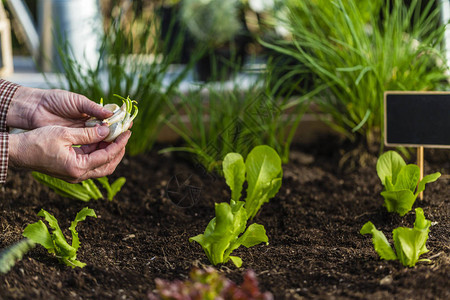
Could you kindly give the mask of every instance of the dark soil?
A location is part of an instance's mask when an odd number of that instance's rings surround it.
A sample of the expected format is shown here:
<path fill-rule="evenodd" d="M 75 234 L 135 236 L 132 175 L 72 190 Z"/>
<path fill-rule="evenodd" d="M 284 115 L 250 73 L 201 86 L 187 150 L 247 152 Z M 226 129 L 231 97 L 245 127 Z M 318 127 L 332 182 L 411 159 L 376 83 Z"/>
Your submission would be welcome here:
<path fill-rule="evenodd" d="M 88 206 L 96 211 L 98 219 L 90 218 L 79 224 L 78 231 L 82 243 L 77 259 L 88 264 L 85 268 L 72 269 L 60 263 L 41 246 L 34 248 L 5 276 L 0 275 L 0 299 L 145 299 L 148 292 L 155 288 L 154 278 L 185 279 L 193 266 L 201 267 L 209 263 L 199 244 L 188 242 L 189 237 L 202 233 L 214 213 L 213 203 L 229 200 L 229 191 L 222 178 L 204 173 L 201 168 L 175 155 L 159 155 L 155 153 L 125 159 L 111 178 L 126 176 L 127 183 L 113 201 L 101 200 L 86 203 L 61 197 L 34 181 L 30 174 L 24 171 L 10 171 L 0 199 L 0 249 L 21 239 L 21 234 L 26 225 L 38 220 L 36 213 L 43 208 L 55 215 L 65 231 L 80 208 Z M 231 263 L 217 268 L 227 277 L 239 283 L 245 270 L 252 269 L 256 272 L 262 290 L 272 292 L 277 299 L 450 299 L 450 212 L 449 179 L 444 177 L 427 186 L 424 200 L 416 202 L 415 207 L 420 206 L 433 223 L 427 245 L 430 252 L 422 257 L 431 259 L 432 263 L 419 263 L 413 268 L 403 267 L 398 261 L 381 261 L 374 251 L 370 237 L 360 235 L 359 231 L 363 224 L 370 220 L 392 240 L 391 230 L 399 226 L 413 227 L 415 215 L 413 211 L 402 218 L 385 210 L 380 194 L 382 187 L 376 175 L 374 158 L 366 160 L 368 166 L 352 171 L 338 169 L 339 158 L 344 154 L 336 146 L 323 144 L 315 147 L 293 149 L 290 163 L 284 167 L 283 184 L 277 196 L 265 205 L 255 221 L 265 226 L 271 244 L 239 249 L 234 253 L 244 260 L 243 268 L 237 269 Z M 438 171 L 444 174 L 450 174 L 449 150 L 426 150 L 425 174 Z M 200 194 L 192 194 L 191 202 L 179 197 L 186 191 L 175 189 L 174 175 L 179 179 L 192 174 L 192 184 L 201 188 Z"/>

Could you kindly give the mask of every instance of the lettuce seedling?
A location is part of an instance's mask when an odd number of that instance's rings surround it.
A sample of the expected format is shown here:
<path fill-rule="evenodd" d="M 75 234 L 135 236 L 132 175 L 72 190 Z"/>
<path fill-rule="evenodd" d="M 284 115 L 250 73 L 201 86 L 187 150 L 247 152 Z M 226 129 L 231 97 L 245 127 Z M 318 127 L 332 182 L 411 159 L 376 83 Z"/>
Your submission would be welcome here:
<path fill-rule="evenodd" d="M 245 162 L 240 154 L 236 153 L 230 153 L 225 156 L 223 163 L 223 170 L 227 185 L 230 187 L 233 201 L 239 201 L 241 197 L 242 187 L 246 178 L 248 185 L 247 192 L 247 196 L 245 200 L 245 207 L 248 217 L 253 219 L 263 204 L 267 202 L 274 197 L 281 187 L 282 177 L 282 172 L 281 159 L 275 150 L 268 146 L 264 145 L 256 147 L 249 153 Z"/>
<path fill-rule="evenodd" d="M 4 249 L 0 253 L 0 274 L 5 274 L 10 271 L 11 268 L 15 265 L 17 261 L 20 261 L 25 253 L 26 253 L 35 246 L 34 242 L 28 239 L 22 239 L 16 243 Z"/>
<path fill-rule="evenodd" d="M 242 259 L 230 254 L 241 245 L 248 248 L 263 242 L 268 243 L 268 239 L 264 226 L 257 224 L 251 224 L 247 229 L 247 221 L 255 216 L 261 206 L 276 194 L 280 188 L 282 175 L 281 160 L 275 150 L 268 146 L 256 146 L 248 155 L 245 164 L 243 157 L 237 153 L 228 153 L 223 162 L 223 170 L 226 182 L 232 191 L 230 204 L 226 203 L 215 204 L 216 217 L 210 221 L 204 233 L 191 238 L 190 241 L 196 241 L 201 245 L 211 263 L 215 265 L 228 262 L 230 260 L 239 268 L 242 264 Z M 245 179 L 248 184 L 246 202 L 240 200 Z"/>
<path fill-rule="evenodd" d="M 80 200 L 88 203 L 92 199 L 97 200 L 104 197 L 95 183 L 94 180 L 90 179 L 85 180 L 78 184 L 73 184 L 57 178 L 38 172 L 32 172 L 32 176 L 39 182 L 47 186 L 60 195 L 64 197 Z M 114 197 L 121 189 L 126 180 L 124 177 L 120 177 L 110 185 L 107 176 L 95 179 L 107 190 L 107 199 L 111 201 Z"/>
<path fill-rule="evenodd" d="M 121 177 L 116 180 L 111 184 L 110 185 L 108 179 L 105 175 L 104 177 L 98 178 L 96 179 L 103 187 L 107 192 L 107 199 L 111 201 L 112 201 L 115 195 L 119 192 L 126 181 L 125 177 Z"/>
<path fill-rule="evenodd" d="M 248 218 L 246 209 L 243 206 L 245 202 L 231 200 L 231 205 L 226 202 L 215 204 L 215 218 L 212 219 L 207 226 L 205 232 L 189 239 L 191 242 L 195 241 L 201 245 L 211 263 L 215 265 L 228 262 L 230 260 L 239 268 L 242 264 L 242 259 L 236 256 L 232 256 L 231 253 L 240 246 L 242 245 L 248 248 L 263 242 L 268 243 L 268 238 L 265 230 L 263 226 L 255 223 L 246 228 Z"/>
<path fill-rule="evenodd" d="M 77 214 L 69 229 L 72 235 L 72 244 L 70 246 L 58 224 L 58 222 L 54 216 L 42 209 L 37 215 L 43 217 L 48 222 L 49 226 L 54 232 L 50 233 L 46 225 L 40 219 L 37 223 L 30 224 L 24 229 L 23 236 L 35 243 L 43 246 L 51 253 L 55 254 L 58 259 L 63 263 L 73 268 L 78 267 L 83 268 L 86 264 L 81 262 L 76 259 L 77 257 L 76 253 L 80 246 L 79 238 L 76 229 L 78 222 L 86 220 L 86 216 L 97 217 L 93 209 L 85 207 Z"/>
<path fill-rule="evenodd" d="M 418 195 L 425 190 L 425 184 L 436 181 L 441 175 L 439 172 L 427 175 L 423 179 L 419 181 L 420 175 L 420 170 L 418 166 L 413 164 L 406 164 L 400 155 L 394 151 L 388 151 L 379 157 L 376 167 L 377 173 L 385 189 L 381 194 L 385 200 L 384 204 L 389 212 L 396 212 L 401 216 L 403 216 L 410 211 Z"/>
<path fill-rule="evenodd" d="M 372 238 L 375 250 L 382 260 L 398 260 L 405 266 L 413 267 L 419 261 L 431 261 L 427 259 L 418 259 L 421 255 L 429 251 L 426 247 L 426 242 L 428 238 L 429 229 L 431 225 L 431 221 L 426 219 L 421 208 L 415 208 L 416 218 L 413 228 L 399 227 L 393 230 L 393 239 L 396 253 L 391 247 L 385 236 L 381 231 L 377 230 L 373 223 L 369 221 L 364 225 L 360 231 L 361 234 L 372 234 Z"/>

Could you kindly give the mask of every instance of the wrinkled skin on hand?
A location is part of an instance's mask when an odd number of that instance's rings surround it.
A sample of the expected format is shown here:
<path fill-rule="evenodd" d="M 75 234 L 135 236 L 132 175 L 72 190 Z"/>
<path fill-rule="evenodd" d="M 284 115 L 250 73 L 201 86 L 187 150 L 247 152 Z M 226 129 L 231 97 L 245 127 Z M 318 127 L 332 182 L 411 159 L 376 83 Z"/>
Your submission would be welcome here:
<path fill-rule="evenodd" d="M 91 116 L 101 119 L 110 117 L 112 113 L 96 103 L 81 95 L 61 90 L 45 90 L 23 87 L 19 87 L 11 103 L 7 116 L 7 126 L 12 127 L 30 130 L 50 125 L 56 125 L 68 127 L 83 127 L 86 120 Z"/>
<path fill-rule="evenodd" d="M 113 143 L 108 143 L 102 142 L 109 132 L 108 127 L 82 128 L 72 128 L 57 126 L 48 126 L 18 134 L 10 135 L 9 148 L 10 153 L 9 158 L 10 166 L 25 168 L 37 171 L 74 183 L 80 182 L 89 178 L 96 178 L 105 176 L 111 174 L 124 156 L 125 150 L 125 146 L 131 134 L 130 130 L 119 136 Z M 84 146 L 78 147 L 72 147 L 77 144 Z"/>
<path fill-rule="evenodd" d="M 112 143 L 102 142 L 109 133 L 109 129 L 105 126 L 99 126 L 91 128 L 83 128 L 85 122 L 89 117 L 106 118 L 111 116 L 111 112 L 105 110 L 99 105 L 83 96 L 65 91 L 59 90 L 42 90 L 23 87 L 19 87 L 11 102 L 7 117 L 7 126 L 31 130 L 23 133 L 9 135 L 9 165 L 12 166 L 34 170 L 74 183 L 80 182 L 89 178 L 96 178 L 110 175 L 115 169 L 123 157 L 125 150 L 125 146 L 132 132 L 127 131 L 122 134 Z M 73 147 L 76 145 L 83 145 L 80 147 Z"/>

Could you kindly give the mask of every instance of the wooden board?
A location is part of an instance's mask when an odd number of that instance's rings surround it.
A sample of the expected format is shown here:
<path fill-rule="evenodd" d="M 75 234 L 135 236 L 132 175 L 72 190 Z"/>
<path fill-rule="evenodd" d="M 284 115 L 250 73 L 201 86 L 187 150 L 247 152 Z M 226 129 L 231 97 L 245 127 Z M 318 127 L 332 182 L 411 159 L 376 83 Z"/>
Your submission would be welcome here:
<path fill-rule="evenodd" d="M 388 91 L 384 95 L 384 112 L 385 144 L 388 146 L 396 146 L 444 148 L 450 148 L 450 92 L 410 92 Z"/>

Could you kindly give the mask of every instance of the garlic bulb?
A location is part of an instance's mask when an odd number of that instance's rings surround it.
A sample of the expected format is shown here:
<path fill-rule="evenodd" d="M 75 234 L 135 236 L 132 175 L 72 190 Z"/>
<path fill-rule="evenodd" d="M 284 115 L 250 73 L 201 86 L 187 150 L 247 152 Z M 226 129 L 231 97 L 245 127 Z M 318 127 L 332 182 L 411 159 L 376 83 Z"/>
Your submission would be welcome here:
<path fill-rule="evenodd" d="M 118 95 L 113 95 L 122 99 L 123 103 L 121 107 L 115 104 L 107 104 L 103 107 L 113 113 L 113 115 L 107 119 L 101 120 L 95 118 L 91 118 L 85 122 L 85 127 L 93 127 L 97 125 L 105 125 L 109 127 L 110 131 L 109 135 L 103 140 L 107 142 L 111 142 L 115 140 L 117 136 L 129 129 L 131 123 L 138 114 L 138 109 L 135 103 L 137 104 L 136 100 L 131 100 L 128 96 L 126 99 Z M 103 106 L 103 99 L 101 99 L 99 104 Z M 132 114 L 133 108 L 134 106 L 134 111 Z"/>

